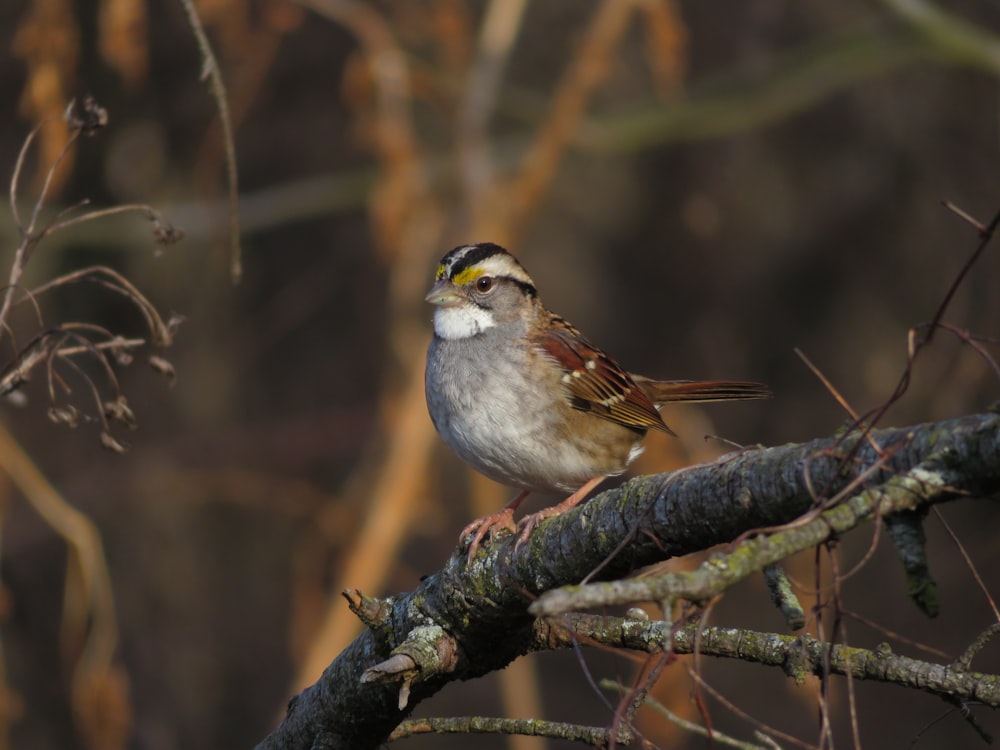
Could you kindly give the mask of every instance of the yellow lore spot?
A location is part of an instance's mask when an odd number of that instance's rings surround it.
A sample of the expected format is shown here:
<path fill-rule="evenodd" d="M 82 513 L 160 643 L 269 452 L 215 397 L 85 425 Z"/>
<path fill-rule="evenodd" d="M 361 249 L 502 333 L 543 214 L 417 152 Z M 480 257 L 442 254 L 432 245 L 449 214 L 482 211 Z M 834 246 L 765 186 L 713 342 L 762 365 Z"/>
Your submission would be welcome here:
<path fill-rule="evenodd" d="M 463 286 L 475 280 L 484 274 L 484 269 L 474 266 L 473 266 L 462 270 L 453 278 L 453 283 L 458 286 Z"/>

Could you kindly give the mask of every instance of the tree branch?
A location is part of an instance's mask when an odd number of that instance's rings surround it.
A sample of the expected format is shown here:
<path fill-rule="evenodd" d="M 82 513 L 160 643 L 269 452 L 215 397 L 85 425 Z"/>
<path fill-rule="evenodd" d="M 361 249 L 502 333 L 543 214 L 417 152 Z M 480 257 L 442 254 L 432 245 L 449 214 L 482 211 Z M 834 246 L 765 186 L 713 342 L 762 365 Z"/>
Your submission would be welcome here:
<path fill-rule="evenodd" d="M 911 511 L 936 499 L 954 496 L 953 475 L 948 471 L 930 467 L 938 462 L 932 457 L 931 461 L 921 464 L 873 489 L 860 492 L 843 503 L 837 503 L 803 523 L 795 521 L 769 535 L 762 535 L 742 543 L 730 554 L 714 555 L 696 570 L 604 583 L 565 587 L 545 593 L 529 607 L 529 612 L 536 615 L 554 615 L 573 610 L 648 601 L 666 600 L 668 611 L 675 600 L 684 599 L 697 604 L 703 604 L 753 573 L 762 571 L 781 560 L 835 538 L 877 515 Z M 920 591 L 920 603 L 925 599 L 924 591 Z"/>
<path fill-rule="evenodd" d="M 872 431 L 872 444 L 857 432 L 802 444 L 745 451 L 669 474 L 637 477 L 579 507 L 542 524 L 525 544 L 515 549 L 514 537 L 503 537 L 484 547 L 470 564 L 458 548 L 440 572 L 426 578 L 414 591 L 382 600 L 365 599 L 364 611 L 379 613 L 377 630 L 367 629 L 326 670 L 319 680 L 290 701 L 285 720 L 258 748 L 377 748 L 413 707 L 449 682 L 481 676 L 538 647 L 529 606 L 534 598 L 549 589 L 578 583 L 600 566 L 596 579 L 611 580 L 658 561 L 732 541 L 752 530 L 786 524 L 812 509 L 822 510 L 847 487 L 852 494 L 832 512 L 850 512 L 858 523 L 872 514 L 856 514 L 851 503 L 865 494 L 857 479 L 883 493 L 893 479 L 931 460 L 948 483 L 931 493 L 902 492 L 913 509 L 966 495 L 986 498 L 1000 490 L 1000 415 L 983 414 L 907 428 Z M 426 633 L 425 626 L 437 626 L 454 641 L 454 652 L 445 655 L 450 664 L 424 662 L 409 678 L 408 705 L 400 707 L 400 685 L 362 683 L 362 675 L 409 641 L 412 632 Z"/>
<path fill-rule="evenodd" d="M 747 630 L 740 628 L 705 627 L 689 624 L 671 630 L 670 624 L 662 621 L 645 621 L 585 614 L 570 614 L 541 623 L 536 629 L 538 644 L 550 649 L 572 647 L 574 643 L 595 642 L 606 646 L 660 654 L 665 652 L 664 645 L 669 644 L 674 654 L 699 654 L 779 667 L 799 683 L 807 676 L 850 675 L 855 679 L 888 682 L 946 698 L 969 702 L 975 701 L 995 706 L 1000 704 L 1000 676 L 970 671 L 966 663 L 938 664 L 895 654 L 886 642 L 872 650 L 821 641 L 807 634 L 793 636 Z"/>

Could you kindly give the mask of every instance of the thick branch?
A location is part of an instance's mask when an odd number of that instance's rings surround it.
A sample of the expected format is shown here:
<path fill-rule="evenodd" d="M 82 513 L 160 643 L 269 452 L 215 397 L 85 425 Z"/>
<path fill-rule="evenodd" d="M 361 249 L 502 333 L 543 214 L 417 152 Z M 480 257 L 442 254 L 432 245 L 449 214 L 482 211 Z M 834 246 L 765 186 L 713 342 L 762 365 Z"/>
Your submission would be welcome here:
<path fill-rule="evenodd" d="M 788 523 L 816 506 L 818 498 L 832 498 L 862 474 L 875 487 L 933 457 L 951 475 L 951 492 L 921 499 L 929 505 L 962 494 L 983 497 L 1000 491 L 1000 416 L 988 413 L 909 428 L 873 432 L 874 442 L 892 453 L 883 463 L 867 441 L 859 446 L 857 434 L 774 448 L 746 451 L 670 474 L 638 477 L 572 511 L 543 523 L 519 550 L 510 536 L 487 546 L 467 565 L 464 550 L 457 550 L 441 571 L 425 579 L 415 591 L 385 600 L 378 608 L 387 614 L 376 631 L 368 629 L 329 666 L 319 681 L 292 700 L 283 724 L 261 743 L 260 748 L 376 748 L 416 704 L 453 680 L 476 677 L 501 668 L 533 647 L 533 619 L 526 608 L 537 595 L 555 587 L 575 584 L 603 564 L 595 580 L 616 579 L 641 566 L 734 540 L 749 530 Z M 408 641 L 414 629 L 436 624 L 456 642 L 456 657 L 449 667 L 413 676 L 406 708 L 399 708 L 399 684 L 361 684 L 362 675 Z"/>
<path fill-rule="evenodd" d="M 704 603 L 753 573 L 761 571 L 792 555 L 837 537 L 876 515 L 911 511 L 935 499 L 954 496 L 954 482 L 961 479 L 959 474 L 936 466 L 934 460 L 890 479 L 879 487 L 862 491 L 805 521 L 793 523 L 773 533 L 745 541 L 731 554 L 714 555 L 696 570 L 612 582 L 563 587 L 543 594 L 528 610 L 534 615 L 553 615 L 573 610 L 637 602 L 685 599 L 698 604 Z"/>

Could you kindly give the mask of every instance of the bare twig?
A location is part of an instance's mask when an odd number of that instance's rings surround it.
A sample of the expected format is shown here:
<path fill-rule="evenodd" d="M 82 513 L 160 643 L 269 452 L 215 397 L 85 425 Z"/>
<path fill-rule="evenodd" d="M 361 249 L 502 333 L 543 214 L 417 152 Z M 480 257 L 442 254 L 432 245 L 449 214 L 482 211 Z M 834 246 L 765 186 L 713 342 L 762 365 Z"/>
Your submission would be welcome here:
<path fill-rule="evenodd" d="M 10 202 L 12 214 L 20 235 L 20 242 L 15 252 L 8 281 L 0 308 L 0 321 L 6 325 L 14 293 L 19 287 L 25 266 L 38 238 L 33 236 L 34 222 L 44 197 L 39 197 L 34 206 L 31 222 L 27 226 L 23 223 L 18 206 L 20 179 L 26 156 L 42 128 L 55 120 L 51 118 L 37 125 L 28 135 L 19 152 L 10 184 Z M 56 167 L 54 164 L 47 172 L 45 184 L 49 183 Z M 64 148 L 59 157 L 60 161 L 75 137 Z"/>
<path fill-rule="evenodd" d="M 704 679 L 701 675 L 689 668 L 688 673 L 700 688 L 705 690 L 710 696 L 720 703 L 730 712 L 757 727 L 759 731 L 778 738 L 785 742 L 807 750 L 817 750 L 817 746 L 809 744 L 794 736 L 765 724 L 737 706 L 709 684 Z"/>
<path fill-rule="evenodd" d="M 686 731 L 706 737 L 712 742 L 724 747 L 732 747 L 738 750 L 766 750 L 761 746 L 736 739 L 714 729 L 710 730 L 704 726 L 688 720 L 671 711 L 657 700 L 646 695 L 643 702 L 671 722 Z M 620 683 L 609 679 L 603 679 L 599 684 L 601 688 L 618 692 L 624 696 L 628 694 L 629 689 Z"/>
<path fill-rule="evenodd" d="M 86 267 L 51 279 L 32 289 L 22 289 L 21 280 L 31 256 L 46 238 L 93 220 L 130 212 L 139 212 L 152 222 L 157 240 L 162 243 L 176 242 L 183 235 L 160 212 L 148 205 L 125 205 L 88 211 L 76 216 L 68 215 L 89 203 L 84 201 L 58 212 L 55 217 L 41 225 L 40 220 L 55 173 L 81 135 L 91 135 L 107 124 L 107 112 L 89 96 L 79 102 L 73 101 L 67 107 L 63 117 L 70 130 L 70 138 L 48 168 L 27 225 L 23 222 L 18 206 L 21 176 L 26 156 L 41 128 L 54 120 L 45 121 L 29 133 L 19 153 L 10 187 L 11 211 L 20 233 L 20 242 L 14 254 L 9 278 L 0 305 L 0 335 L 9 338 L 13 356 L 0 365 L 0 395 L 9 394 L 26 382 L 36 367 L 45 367 L 50 401 L 49 417 L 54 421 L 72 427 L 91 417 L 71 404 L 59 404 L 56 396 L 73 392 L 58 369 L 68 368 L 76 373 L 89 391 L 95 404 L 96 417 L 102 425 L 101 443 L 115 452 L 123 450 L 122 444 L 111 435 L 109 419 L 133 428 L 134 417 L 120 389 L 112 362 L 125 366 L 133 360 L 128 351 L 147 343 L 146 339 L 126 339 L 103 326 L 85 321 L 70 321 L 46 327 L 39 300 L 40 295 L 83 281 L 95 283 L 129 299 L 143 317 L 152 343 L 159 347 L 169 346 L 180 319 L 176 317 L 164 320 L 151 302 L 123 274 L 104 266 Z M 14 307 L 28 302 L 34 312 L 36 331 L 24 346 L 18 345 L 15 325 L 11 320 Z M 99 367 L 101 385 L 76 361 L 82 355 L 88 355 Z M 106 399 L 100 394 L 105 385 L 111 389 L 111 397 Z M 162 371 L 170 373 L 169 363 L 163 360 Z"/>
<path fill-rule="evenodd" d="M 230 235 L 230 275 L 233 283 L 238 283 L 242 277 L 242 268 L 239 215 L 239 188 L 236 156 L 226 90 L 219 66 L 202 24 L 193 0 L 179 0 L 184 8 L 202 57 L 202 76 L 210 81 L 210 89 L 219 114 L 226 157 L 229 203 Z"/>
<path fill-rule="evenodd" d="M 427 718 L 407 720 L 401 723 L 389 737 L 390 741 L 427 733 L 446 734 L 451 733 L 517 735 L 543 737 L 581 743 L 601 748 L 607 748 L 609 741 L 628 742 L 628 735 L 621 735 L 616 739 L 609 729 L 602 727 L 590 727 L 566 723 L 527 719 L 514 719 L 479 717 L 432 717 Z"/>
<path fill-rule="evenodd" d="M 978 586 L 982 592 L 993 614 L 996 621 L 1000 624 L 1000 611 L 997 604 L 979 573 L 977 567 L 969 555 L 967 550 L 939 510 L 935 508 L 934 511 L 936 517 L 956 546 Z"/>
<path fill-rule="evenodd" d="M 174 333 L 179 321 L 176 317 L 165 321 L 149 300 L 122 274 L 107 266 L 90 266 L 65 274 L 40 285 L 31 291 L 32 296 L 36 297 L 67 284 L 88 281 L 97 283 L 126 297 L 137 307 L 145 320 L 154 344 L 159 347 L 167 347 L 172 344 Z"/>
<path fill-rule="evenodd" d="M 153 232 L 158 243 L 165 244 L 170 244 L 180 241 L 184 236 L 184 232 L 172 224 L 162 212 L 146 204 L 128 204 L 90 211 L 78 216 L 59 221 L 48 227 L 47 232 L 55 232 L 90 221 L 120 214 L 138 212 L 153 224 Z"/>

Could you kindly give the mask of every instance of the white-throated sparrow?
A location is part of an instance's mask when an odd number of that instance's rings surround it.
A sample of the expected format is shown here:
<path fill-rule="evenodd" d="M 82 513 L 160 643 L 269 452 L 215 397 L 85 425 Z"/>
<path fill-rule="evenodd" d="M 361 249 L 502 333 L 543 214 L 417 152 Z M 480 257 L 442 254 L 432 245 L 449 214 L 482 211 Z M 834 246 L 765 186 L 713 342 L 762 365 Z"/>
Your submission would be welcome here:
<path fill-rule="evenodd" d="M 445 255 L 437 269 L 435 284 L 425 299 L 435 305 L 433 338 L 428 353 L 425 380 L 427 404 L 434 426 L 447 444 L 468 464 L 495 481 L 522 491 L 499 512 L 473 522 L 461 534 L 476 532 L 470 545 L 470 560 L 482 539 L 497 525 L 514 530 L 513 513 L 530 492 L 573 491 L 565 501 L 523 519 L 519 525 L 522 541 L 539 521 L 573 507 L 605 477 L 622 473 L 641 450 L 640 443 L 650 428 L 673 434 L 660 417 L 658 405 L 679 401 L 697 402 L 770 398 L 770 390 L 760 383 L 725 381 L 658 381 L 626 372 L 618 363 L 587 340 L 572 324 L 545 308 L 529 275 L 513 256 L 495 243 L 478 243 L 457 247 Z"/>

